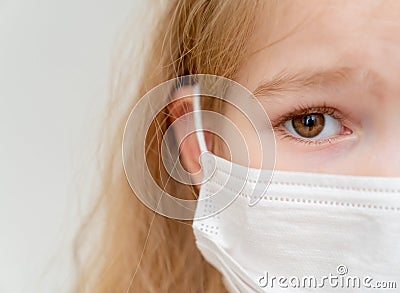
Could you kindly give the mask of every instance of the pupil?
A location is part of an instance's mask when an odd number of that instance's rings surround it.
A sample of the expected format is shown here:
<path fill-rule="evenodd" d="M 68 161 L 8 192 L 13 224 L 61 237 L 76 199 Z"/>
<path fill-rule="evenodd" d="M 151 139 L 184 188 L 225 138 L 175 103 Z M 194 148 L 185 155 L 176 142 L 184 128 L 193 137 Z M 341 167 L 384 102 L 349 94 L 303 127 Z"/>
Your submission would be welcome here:
<path fill-rule="evenodd" d="M 312 127 L 316 125 L 316 116 L 314 114 L 310 114 L 305 116 L 304 116 L 302 120 L 303 120 L 302 122 L 305 126 L 310 127 Z"/>
<path fill-rule="evenodd" d="M 310 138 L 315 137 L 323 131 L 325 123 L 324 115 L 319 113 L 313 113 L 309 114 L 303 115 L 298 116 L 293 119 L 292 120 L 292 125 L 294 129 L 297 133 L 299 135 L 302 137 Z"/>

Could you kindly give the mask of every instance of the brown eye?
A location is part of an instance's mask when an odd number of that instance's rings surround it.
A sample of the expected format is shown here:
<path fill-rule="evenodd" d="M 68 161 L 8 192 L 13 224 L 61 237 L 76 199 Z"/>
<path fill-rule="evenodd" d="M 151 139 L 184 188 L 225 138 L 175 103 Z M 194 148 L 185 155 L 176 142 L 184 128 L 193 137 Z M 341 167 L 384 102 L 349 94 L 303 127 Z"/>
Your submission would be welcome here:
<path fill-rule="evenodd" d="M 317 113 L 310 113 L 312 114 L 301 115 L 296 117 L 292 119 L 292 126 L 294 130 L 299 136 L 307 138 L 311 138 L 315 137 L 321 133 L 324 128 L 325 124 L 325 118 L 323 114 Z"/>

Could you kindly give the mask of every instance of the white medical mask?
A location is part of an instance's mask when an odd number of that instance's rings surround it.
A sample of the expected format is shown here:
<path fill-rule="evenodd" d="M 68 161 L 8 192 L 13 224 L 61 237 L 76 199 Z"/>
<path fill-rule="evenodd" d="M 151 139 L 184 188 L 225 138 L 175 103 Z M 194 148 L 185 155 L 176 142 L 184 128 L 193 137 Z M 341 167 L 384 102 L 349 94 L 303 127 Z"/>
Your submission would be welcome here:
<path fill-rule="evenodd" d="M 275 171 L 270 182 L 271 171 L 247 168 L 233 163 L 207 152 L 202 133 L 198 132 L 199 144 L 202 151 L 201 162 L 204 176 L 210 178 L 200 188 L 199 200 L 205 202 L 197 207 L 193 227 L 197 246 L 206 260 L 221 272 L 227 289 L 231 292 L 311 292 L 367 292 L 366 288 L 397 286 L 391 292 L 397 292 L 400 285 L 400 178 L 369 177 L 319 174 L 297 172 Z M 253 194 L 255 189 L 267 191 L 256 205 L 249 207 L 249 196 Z M 225 208 L 228 199 L 232 199 L 232 203 Z M 368 292 L 382 292 L 378 288 Z"/>

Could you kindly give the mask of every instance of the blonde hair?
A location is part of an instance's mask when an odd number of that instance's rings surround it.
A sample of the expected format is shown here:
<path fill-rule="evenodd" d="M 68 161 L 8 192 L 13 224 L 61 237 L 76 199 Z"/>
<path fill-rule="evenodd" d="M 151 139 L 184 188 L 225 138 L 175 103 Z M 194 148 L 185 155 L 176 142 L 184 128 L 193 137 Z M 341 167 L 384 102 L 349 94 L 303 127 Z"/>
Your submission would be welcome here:
<path fill-rule="evenodd" d="M 108 107 L 109 111 L 104 128 L 104 135 L 98 154 L 100 178 L 99 182 L 98 199 L 82 228 L 77 241 L 77 257 L 80 263 L 75 292 L 226 292 L 219 273 L 205 261 L 196 247 L 191 225 L 155 214 L 140 202 L 134 195 L 127 182 L 122 164 L 121 149 L 124 126 L 131 110 L 141 96 L 156 85 L 175 77 L 190 74 L 204 73 L 222 76 L 234 79 L 240 65 L 246 56 L 246 43 L 253 31 L 256 12 L 260 3 L 254 0 L 180 0 L 161 2 L 157 4 L 168 2 L 168 6 L 153 7 L 162 15 L 142 44 L 135 42 L 129 32 L 123 35 L 124 40 L 117 54 L 119 65 L 112 69 L 116 74 L 112 81 L 111 101 Z M 147 140 L 149 150 L 158 150 L 162 134 L 168 127 L 167 115 L 161 113 L 157 118 L 159 125 L 151 129 L 150 136 L 157 139 Z M 153 173 L 163 172 L 159 164 L 160 160 L 156 151 L 147 157 L 149 166 Z M 175 189 L 172 194 L 186 194 L 191 197 L 194 190 L 177 184 L 169 188 Z M 157 18 L 157 14 L 148 10 L 147 26 Z M 146 54 L 138 55 L 138 49 L 143 50 Z M 144 60 L 142 65 L 138 64 L 137 60 Z M 169 175 L 161 174 L 160 179 Z"/>

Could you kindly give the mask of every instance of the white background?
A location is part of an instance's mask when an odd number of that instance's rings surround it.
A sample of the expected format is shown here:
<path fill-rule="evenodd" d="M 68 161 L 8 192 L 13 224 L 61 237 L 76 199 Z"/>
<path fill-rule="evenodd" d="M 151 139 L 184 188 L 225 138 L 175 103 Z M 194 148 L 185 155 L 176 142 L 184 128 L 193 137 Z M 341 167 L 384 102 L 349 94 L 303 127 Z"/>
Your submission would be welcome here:
<path fill-rule="evenodd" d="M 99 114 L 107 99 L 111 51 L 118 32 L 139 0 L 85 0 L 56 1 L 52 0 L 0 0 L 0 234 L 0 292 L 64 292 L 72 282 L 72 266 L 68 253 L 73 232 L 77 225 L 75 218 L 78 189 L 75 184 L 85 161 L 81 160 L 81 149 L 92 143 L 95 136 L 91 134 L 92 125 L 98 122 Z"/>

